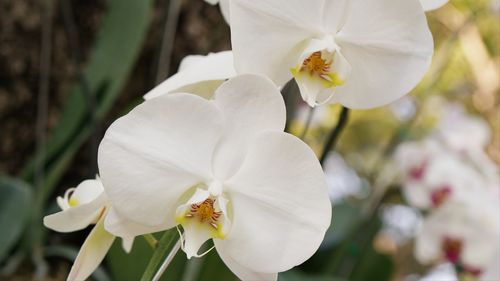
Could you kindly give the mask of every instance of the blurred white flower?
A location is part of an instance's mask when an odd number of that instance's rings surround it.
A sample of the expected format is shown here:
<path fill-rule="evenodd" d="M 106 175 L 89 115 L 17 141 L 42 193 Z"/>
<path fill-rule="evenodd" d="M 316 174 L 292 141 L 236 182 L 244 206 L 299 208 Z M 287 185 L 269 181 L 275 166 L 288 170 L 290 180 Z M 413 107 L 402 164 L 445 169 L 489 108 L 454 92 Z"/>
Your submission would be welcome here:
<path fill-rule="evenodd" d="M 164 94 L 184 92 L 198 95 L 206 98 L 210 98 L 218 87 L 226 80 L 236 75 L 233 65 L 233 55 L 231 51 L 223 51 L 218 53 L 211 53 L 205 56 L 199 55 L 193 55 L 185 57 L 181 63 L 178 72 L 163 82 L 147 93 L 143 98 L 147 100 Z"/>
<path fill-rule="evenodd" d="M 271 81 L 260 76 L 242 75 L 228 80 L 216 90 L 213 100 L 207 100 L 191 94 L 170 94 L 148 100 L 111 125 L 99 147 L 99 166 L 106 191 L 113 206 L 105 222 L 107 230 L 121 236 L 133 236 L 183 226 L 182 247 L 188 257 L 200 256 L 199 250 L 203 243 L 212 239 L 221 258 L 238 277 L 244 280 L 276 280 L 278 272 L 287 270 L 305 261 L 317 250 L 330 223 L 331 211 L 324 174 L 318 160 L 310 148 L 296 137 L 283 132 L 285 121 L 285 107 L 280 92 Z"/>
<path fill-rule="evenodd" d="M 314 0 L 309 1 L 297 0 L 231 0 L 231 31 L 236 71 L 240 73 L 250 73 L 263 74 L 271 78 L 277 85 L 282 86 L 293 77 L 297 81 L 303 99 L 311 106 L 326 103 L 338 103 L 351 108 L 370 108 L 387 104 L 406 94 L 420 81 L 430 65 L 433 49 L 433 40 L 421 5 L 418 0 L 342 0 L 336 1 Z"/>
<path fill-rule="evenodd" d="M 452 150 L 466 161 L 470 162 L 475 168 L 479 172 L 485 177 L 488 186 L 494 190 L 500 190 L 500 179 L 498 165 L 489 158 L 485 151 L 486 146 L 491 142 L 491 130 L 488 124 L 482 118 L 467 113 L 461 104 L 444 103 L 441 105 L 442 111 L 440 119 L 433 136 L 445 144 L 448 148 Z"/>
<path fill-rule="evenodd" d="M 470 192 L 492 192 L 493 188 L 483 174 L 478 171 L 472 166 L 447 148 L 438 141 L 432 138 L 429 138 L 423 141 L 402 143 L 396 150 L 395 159 L 396 166 L 401 172 L 403 192 L 410 205 L 423 209 L 436 208 L 447 200 L 462 197 L 467 197 Z"/>
<path fill-rule="evenodd" d="M 227 23 L 230 23 L 230 9 L 229 4 L 230 0 L 206 0 L 204 1 L 212 5 L 220 4 L 219 5 L 220 9 L 223 16 Z"/>
<path fill-rule="evenodd" d="M 421 3 L 424 10 L 427 11 L 431 11 L 439 8 L 445 5 L 450 0 L 420 0 Z"/>
<path fill-rule="evenodd" d="M 466 272 L 478 276 L 486 269 L 495 257 L 500 241 L 500 206 L 498 198 L 493 198 L 486 192 L 469 194 L 466 200 L 450 200 L 434 211 L 425 219 L 416 240 L 416 247 L 415 254 L 418 260 L 423 263 L 429 263 L 442 260 L 446 260 L 462 267 Z"/>
<path fill-rule="evenodd" d="M 57 202 L 62 211 L 45 217 L 44 220 L 44 225 L 53 230 L 60 232 L 71 232 L 81 230 L 94 223 L 95 225 L 82 246 L 68 276 L 67 280 L 83 280 L 87 279 L 102 261 L 116 237 L 104 230 L 104 219 L 109 207 L 102 183 L 98 177 L 94 180 L 86 180 L 81 183 L 75 188 L 71 188 L 66 191 L 63 197 L 58 197 Z M 123 247 L 125 251 L 129 252 L 132 246 L 134 237 L 123 238 Z"/>
<path fill-rule="evenodd" d="M 478 150 L 483 150 L 491 140 L 491 131 L 488 124 L 484 120 L 479 117 L 468 114 L 460 104 L 446 103 L 441 106 L 443 107 L 441 117 L 437 126 L 436 131 L 437 136 L 442 139 L 444 143 L 457 152 L 470 153 L 474 153 Z"/>
<path fill-rule="evenodd" d="M 420 226 L 422 218 L 420 214 L 416 209 L 403 205 L 386 205 L 382 210 L 381 217 L 384 224 L 382 231 L 384 233 L 391 237 L 393 241 L 395 241 L 397 245 L 402 245 L 414 237 L 417 231 Z"/>
<path fill-rule="evenodd" d="M 402 173 L 403 181 L 418 180 L 423 178 L 427 165 L 433 158 L 438 158 L 442 155 L 447 155 L 441 144 L 436 139 L 428 138 L 421 141 L 411 141 L 400 144 L 396 149 L 394 155 L 395 167 Z"/>
<path fill-rule="evenodd" d="M 421 281 L 459 281 L 456 271 L 453 264 L 451 263 L 443 263 L 431 269 L 430 272 L 420 279 L 418 280 Z"/>
<path fill-rule="evenodd" d="M 330 200 L 334 203 L 339 203 L 343 199 L 350 196 L 362 196 L 363 190 L 363 183 L 361 179 L 357 174 L 355 170 L 348 166 L 342 156 L 337 153 L 331 153 L 327 158 L 324 164 L 324 170 L 329 190 Z"/>
<path fill-rule="evenodd" d="M 417 112 L 417 108 L 413 97 L 409 96 L 405 96 L 390 104 L 390 108 L 392 112 L 395 116 L 397 118 L 401 121 L 404 122 L 408 121 L 415 116 L 416 112 Z"/>
<path fill-rule="evenodd" d="M 481 275 L 479 279 L 479 280 L 483 281 L 487 281 L 500 280 L 500 246 L 497 250 L 496 254 L 494 257 L 485 269 L 483 273 Z"/>

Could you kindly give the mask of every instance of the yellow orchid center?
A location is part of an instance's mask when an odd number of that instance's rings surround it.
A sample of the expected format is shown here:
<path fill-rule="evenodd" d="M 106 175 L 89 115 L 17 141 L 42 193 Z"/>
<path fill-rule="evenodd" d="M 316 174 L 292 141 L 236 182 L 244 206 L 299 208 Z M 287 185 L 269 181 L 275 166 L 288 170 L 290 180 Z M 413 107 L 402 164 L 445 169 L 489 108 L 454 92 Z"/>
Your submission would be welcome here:
<path fill-rule="evenodd" d="M 343 85 L 345 81 L 341 79 L 337 73 L 332 72 L 333 55 L 325 54 L 321 51 L 317 51 L 308 56 L 303 62 L 296 67 L 291 69 L 291 71 L 294 77 L 300 79 L 304 74 L 308 74 L 311 78 L 318 79 L 322 83 L 323 87 L 328 88 Z"/>
<path fill-rule="evenodd" d="M 70 198 L 68 202 L 68 204 L 70 207 L 74 207 L 79 205 L 79 202 L 74 198 Z"/>
<path fill-rule="evenodd" d="M 185 218 L 197 218 L 202 223 L 207 223 L 218 231 L 219 226 L 217 222 L 221 215 L 222 215 L 222 211 L 215 211 L 214 205 L 215 199 L 208 198 L 201 203 L 197 204 L 192 204 L 190 210 L 186 213 Z"/>
<path fill-rule="evenodd" d="M 310 73 L 310 75 L 319 75 L 319 76 L 327 74 L 330 68 L 332 62 L 328 62 L 322 58 L 321 53 L 320 51 L 312 53 L 307 59 L 305 59 L 301 68 L 301 71 L 306 71 Z"/>

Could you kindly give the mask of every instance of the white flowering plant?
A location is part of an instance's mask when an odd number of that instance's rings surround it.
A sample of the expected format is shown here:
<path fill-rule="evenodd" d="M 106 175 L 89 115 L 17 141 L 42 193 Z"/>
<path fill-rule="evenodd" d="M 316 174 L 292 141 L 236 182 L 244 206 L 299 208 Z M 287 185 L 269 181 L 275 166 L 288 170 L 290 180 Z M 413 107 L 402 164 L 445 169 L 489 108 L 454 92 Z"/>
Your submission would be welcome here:
<path fill-rule="evenodd" d="M 35 154 L 17 178 L 0 175 L 0 279 L 78 280 L 276 280 L 423 280 L 500 281 L 500 160 L 498 119 L 500 78 L 498 42 L 494 41 L 497 7 L 488 1 L 444 0 L 226 0 L 155 1 L 111 0 L 87 21 L 99 32 L 85 37 L 79 12 L 82 4 L 63 1 L 57 7 L 51 0 L 41 6 L 40 88 L 37 109 Z M 60 114 L 51 113 L 60 101 L 50 94 L 69 88 L 54 75 L 73 75 L 75 87 L 64 101 L 68 103 Z M 71 51 L 71 62 L 58 69 L 65 54 L 65 42 Z M 22 14 L 21 6 L 12 15 Z M 9 52 L 0 47 L 0 56 Z"/>

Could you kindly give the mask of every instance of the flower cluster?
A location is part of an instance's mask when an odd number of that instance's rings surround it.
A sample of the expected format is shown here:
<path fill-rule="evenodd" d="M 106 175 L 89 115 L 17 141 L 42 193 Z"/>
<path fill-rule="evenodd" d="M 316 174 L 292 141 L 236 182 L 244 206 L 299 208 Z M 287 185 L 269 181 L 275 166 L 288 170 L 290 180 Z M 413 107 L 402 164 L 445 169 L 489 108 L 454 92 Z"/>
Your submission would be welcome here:
<path fill-rule="evenodd" d="M 99 147 L 98 159 L 100 179 L 85 181 L 75 189 L 70 189 L 58 202 L 63 211 L 46 217 L 44 222 L 47 227 L 63 232 L 79 230 L 91 224 L 96 225 L 85 242 L 68 278 L 72 280 L 85 280 L 102 260 L 116 236 L 123 238 L 125 250 L 130 250 L 134 237 L 177 228 L 182 249 L 188 258 L 202 256 L 203 245 L 209 240 L 226 265 L 240 278 L 246 280 L 277 280 L 277 274 L 300 264 L 313 255 L 320 245 L 331 220 L 331 205 L 324 173 L 314 152 L 297 137 L 284 132 L 286 113 L 280 90 L 290 79 L 295 79 L 303 99 L 310 107 L 333 102 L 352 108 L 371 108 L 387 104 L 406 94 L 421 80 L 431 61 L 433 50 L 433 40 L 427 24 L 424 8 L 418 0 L 252 0 L 206 0 L 211 4 L 220 4 L 224 17 L 230 25 L 233 50 L 201 56 L 188 56 L 182 62 L 178 72 L 145 95 L 144 102 L 116 121 L 109 127 Z"/>
<path fill-rule="evenodd" d="M 425 264 L 441 261 L 447 261 L 454 264 L 460 272 L 473 276 L 480 277 L 480 280 L 498 280 L 500 276 L 493 277 L 484 275 L 492 266 L 496 269 L 500 252 L 500 200 L 499 196 L 500 184 L 497 168 L 483 151 L 488 141 L 488 127 L 481 119 L 466 114 L 462 108 L 456 105 L 445 105 L 447 114 L 444 115 L 431 136 L 424 140 L 404 143 L 396 149 L 395 161 L 401 172 L 400 176 L 405 197 L 409 204 L 428 212 L 416 237 L 415 257 L 421 262 Z"/>

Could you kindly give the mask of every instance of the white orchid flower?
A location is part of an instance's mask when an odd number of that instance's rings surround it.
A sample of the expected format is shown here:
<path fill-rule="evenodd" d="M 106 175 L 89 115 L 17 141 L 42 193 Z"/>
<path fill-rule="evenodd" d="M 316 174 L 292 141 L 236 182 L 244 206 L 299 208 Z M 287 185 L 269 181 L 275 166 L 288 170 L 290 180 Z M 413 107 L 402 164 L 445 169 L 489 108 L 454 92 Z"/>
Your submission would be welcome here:
<path fill-rule="evenodd" d="M 227 23 L 230 23 L 230 6 L 229 4 L 230 0 L 206 0 L 204 1 L 212 5 L 220 4 L 219 5 L 220 9 L 223 16 Z"/>
<path fill-rule="evenodd" d="M 429 215 L 424 221 L 416 240 L 416 246 L 415 255 L 420 262 L 425 264 L 441 260 L 446 260 L 459 265 L 467 272 L 477 276 L 481 274 L 494 259 L 500 243 L 500 205 L 497 199 L 486 192 L 480 193 L 470 193 L 467 200 L 448 201 Z"/>
<path fill-rule="evenodd" d="M 410 205 L 423 209 L 428 209 L 438 207 L 446 201 L 456 197 L 466 197 L 470 192 L 475 190 L 481 193 L 481 189 L 486 190 L 485 181 L 481 174 L 477 172 L 471 167 L 453 155 L 449 154 L 442 154 L 417 165 L 415 169 L 421 169 L 421 177 L 416 177 L 415 170 L 409 173 L 410 177 L 403 183 L 403 192 Z"/>
<path fill-rule="evenodd" d="M 484 271 L 481 275 L 479 280 L 483 281 L 500 280 L 500 244 L 495 256 L 491 261 L 490 264 L 486 267 Z"/>
<path fill-rule="evenodd" d="M 185 231 L 181 235 L 182 247 L 188 258 L 201 256 L 200 247 L 211 238 L 221 258 L 238 277 L 244 280 L 276 280 L 277 274 L 305 261 L 317 250 L 330 223 L 331 210 L 325 178 L 318 160 L 310 148 L 296 137 L 283 132 L 285 121 L 285 106 L 279 91 L 271 81 L 261 76 L 243 75 L 230 79 L 216 90 L 213 100 L 207 100 L 194 95 L 181 93 L 165 95 L 148 100 L 112 124 L 100 145 L 98 161 L 104 186 L 113 206 L 105 222 L 107 230 L 119 236 L 132 236 L 180 227 Z"/>
<path fill-rule="evenodd" d="M 447 102 L 442 102 L 441 106 L 442 110 L 441 117 L 433 135 L 445 144 L 449 148 L 476 167 L 477 170 L 481 172 L 488 181 L 492 189 L 500 189 L 500 180 L 498 166 L 495 162 L 491 160 L 485 151 L 485 149 L 492 139 L 492 133 L 490 127 L 486 121 L 479 117 L 467 113 L 463 106 L 459 104 L 455 104 Z"/>
<path fill-rule="evenodd" d="M 429 11 L 435 10 L 442 7 L 443 6 L 448 3 L 449 0 L 420 0 L 420 2 L 423 8 L 426 12 Z"/>
<path fill-rule="evenodd" d="M 418 180 L 422 179 L 425 173 L 426 167 L 433 159 L 448 156 L 449 154 L 443 146 L 438 140 L 432 138 L 428 138 L 421 141 L 411 141 L 400 144 L 396 149 L 394 156 L 395 165 L 402 174 L 403 181 L 414 180 Z"/>
<path fill-rule="evenodd" d="M 66 191 L 63 197 L 58 197 L 57 202 L 62 211 L 45 217 L 44 220 L 44 225 L 53 230 L 60 232 L 71 232 L 81 230 L 94 223 L 95 225 L 82 246 L 68 276 L 67 280 L 83 280 L 87 279 L 103 260 L 116 237 L 104 230 L 104 219 L 106 215 L 108 207 L 107 199 L 100 179 L 98 177 L 94 180 L 86 180 L 81 183 L 75 188 L 71 188 Z M 130 252 L 134 238 L 130 237 L 123 239 L 123 247 L 125 251 Z"/>
<path fill-rule="evenodd" d="M 437 125 L 435 134 L 446 144 L 451 148 L 458 152 L 470 152 L 483 149 L 491 142 L 491 130 L 487 122 L 480 117 L 471 115 L 467 113 L 462 105 L 446 102 L 441 105 L 442 109 L 441 117 Z"/>
<path fill-rule="evenodd" d="M 388 104 L 406 94 L 420 81 L 430 65 L 433 49 L 433 39 L 428 27 L 424 12 L 418 0 L 272 0 L 231 0 L 231 32 L 235 63 L 235 67 L 238 73 L 252 73 L 263 74 L 271 78 L 277 85 L 281 86 L 294 77 L 297 82 L 303 99 L 311 106 L 326 103 L 338 103 L 351 108 L 370 108 Z"/>
<path fill-rule="evenodd" d="M 211 53 L 205 56 L 199 55 L 191 55 L 184 58 L 181 63 L 177 73 L 158 85 L 143 97 L 147 100 L 164 94 L 184 92 L 195 94 L 207 98 L 211 98 L 216 89 L 226 80 L 236 75 L 233 64 L 233 56 L 232 51 L 224 51 L 217 53 Z"/>

